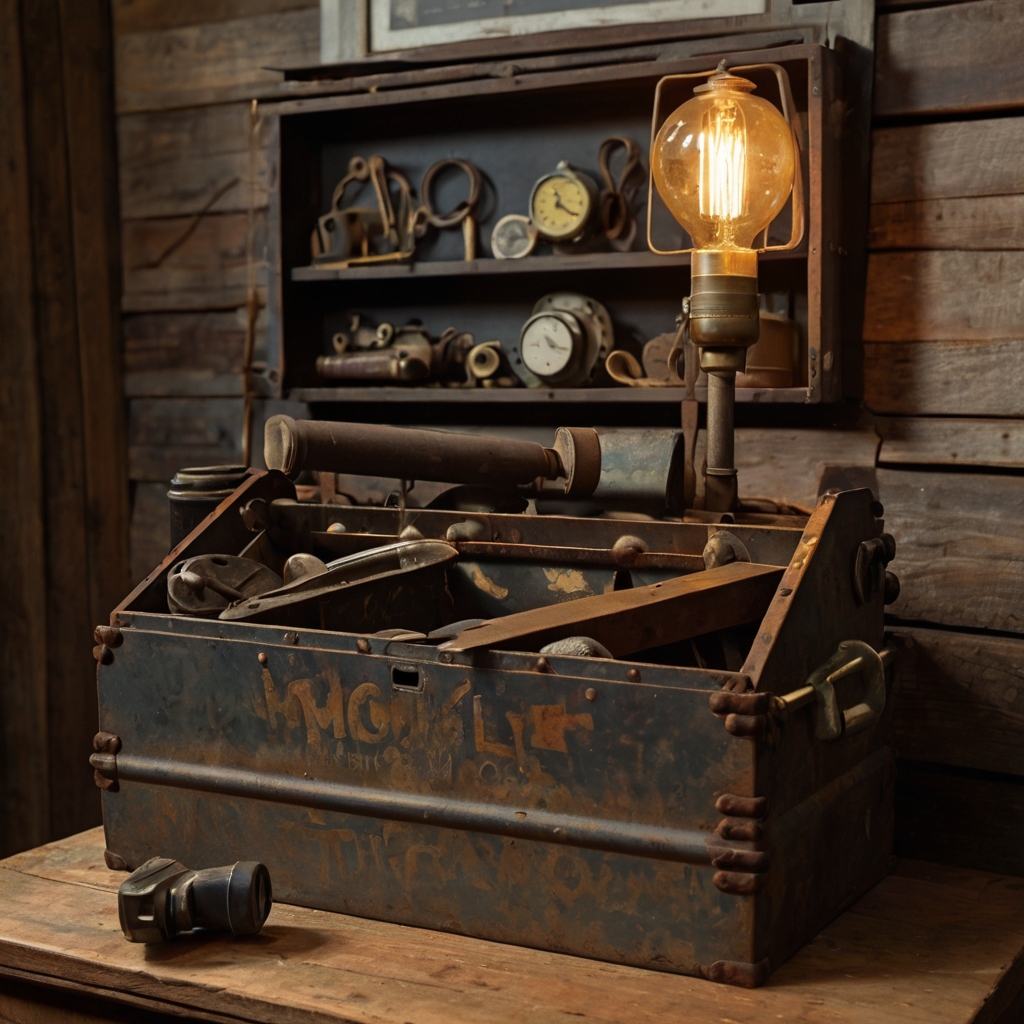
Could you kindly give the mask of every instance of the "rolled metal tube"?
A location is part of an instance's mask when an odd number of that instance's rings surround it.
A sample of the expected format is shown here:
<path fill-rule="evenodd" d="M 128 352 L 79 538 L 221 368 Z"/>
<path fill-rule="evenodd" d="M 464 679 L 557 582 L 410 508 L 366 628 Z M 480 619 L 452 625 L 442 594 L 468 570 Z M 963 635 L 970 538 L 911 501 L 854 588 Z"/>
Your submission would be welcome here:
<path fill-rule="evenodd" d="M 707 411 L 708 423 L 707 460 L 709 469 L 731 470 L 735 468 L 734 435 L 735 373 L 708 373 Z"/>
<path fill-rule="evenodd" d="M 705 506 L 710 511 L 733 511 L 737 503 L 737 476 L 735 466 L 734 435 L 735 372 L 708 372 L 707 410 L 707 458 Z"/>
<path fill-rule="evenodd" d="M 556 451 L 527 441 L 368 424 L 302 420 L 280 415 L 268 419 L 265 429 L 265 460 L 268 467 L 290 474 L 305 470 L 476 485 L 524 485 L 539 478 L 556 479 L 563 473 L 562 464 Z"/>

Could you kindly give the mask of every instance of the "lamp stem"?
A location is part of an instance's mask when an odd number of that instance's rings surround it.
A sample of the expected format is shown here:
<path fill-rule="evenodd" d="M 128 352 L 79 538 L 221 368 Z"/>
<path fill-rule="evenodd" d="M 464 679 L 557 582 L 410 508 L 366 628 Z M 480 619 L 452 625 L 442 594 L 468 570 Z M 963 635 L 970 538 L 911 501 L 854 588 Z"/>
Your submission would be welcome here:
<path fill-rule="evenodd" d="M 735 511 L 738 501 L 734 441 L 735 371 L 713 371 L 708 373 L 707 408 L 707 465 L 705 489 L 705 508 L 710 511 Z"/>

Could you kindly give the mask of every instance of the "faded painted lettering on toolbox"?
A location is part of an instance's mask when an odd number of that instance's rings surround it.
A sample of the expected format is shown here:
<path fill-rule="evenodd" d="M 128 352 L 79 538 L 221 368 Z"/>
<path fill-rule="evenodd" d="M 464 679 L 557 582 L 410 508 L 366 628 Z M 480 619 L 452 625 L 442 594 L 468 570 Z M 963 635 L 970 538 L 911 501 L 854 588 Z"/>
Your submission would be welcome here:
<path fill-rule="evenodd" d="M 564 734 L 570 730 L 594 731 L 592 714 L 568 714 L 564 705 L 535 705 L 530 707 L 530 722 L 532 726 L 529 745 L 533 748 L 568 753 Z M 506 712 L 505 717 L 511 728 L 514 743 L 513 747 L 494 738 L 489 738 L 481 695 L 475 695 L 473 699 L 474 729 L 475 748 L 478 753 L 489 753 L 515 759 L 522 765 L 526 760 L 524 738 L 527 716 L 510 711 Z"/>

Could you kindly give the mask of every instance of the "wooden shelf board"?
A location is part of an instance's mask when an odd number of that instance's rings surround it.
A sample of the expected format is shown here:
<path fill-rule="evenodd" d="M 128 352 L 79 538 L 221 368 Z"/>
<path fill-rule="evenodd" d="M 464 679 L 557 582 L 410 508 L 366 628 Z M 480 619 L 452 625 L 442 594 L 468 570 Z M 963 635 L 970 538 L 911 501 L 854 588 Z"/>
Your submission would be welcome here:
<path fill-rule="evenodd" d="M 520 404 L 538 402 L 570 404 L 620 404 L 643 403 L 674 404 L 681 402 L 685 394 L 684 388 L 629 388 L 625 387 L 532 389 L 528 388 L 455 388 L 350 386 L 346 387 L 311 387 L 291 389 L 288 396 L 291 400 L 312 403 L 330 402 L 359 403 L 397 402 L 404 403 L 501 404 Z M 807 387 L 785 388 L 736 389 L 737 402 L 785 403 L 807 403 L 812 400 Z M 706 389 L 698 388 L 696 394 L 699 401 L 706 401 Z"/>
<path fill-rule="evenodd" d="M 429 261 L 367 265 L 334 269 L 311 266 L 293 267 L 290 278 L 295 282 L 336 281 L 380 278 L 465 276 L 584 271 L 639 270 L 689 266 L 690 255 L 663 256 L 650 252 L 602 253 L 571 255 L 544 255 L 508 260 L 485 258 L 468 261 Z M 788 252 L 763 253 L 759 258 L 763 260 L 806 259 L 806 249 L 802 247 Z"/>

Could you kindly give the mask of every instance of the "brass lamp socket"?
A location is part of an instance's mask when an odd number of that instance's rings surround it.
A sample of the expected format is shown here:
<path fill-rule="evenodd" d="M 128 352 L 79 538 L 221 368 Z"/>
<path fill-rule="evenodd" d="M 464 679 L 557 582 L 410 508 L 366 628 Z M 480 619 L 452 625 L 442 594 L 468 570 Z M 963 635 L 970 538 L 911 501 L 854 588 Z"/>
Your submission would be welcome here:
<path fill-rule="evenodd" d="M 745 364 L 745 351 L 758 340 L 760 326 L 756 252 L 698 252 L 693 255 L 689 318 L 691 339 L 701 350 L 701 367 L 706 371 L 733 372 L 742 371 Z"/>

